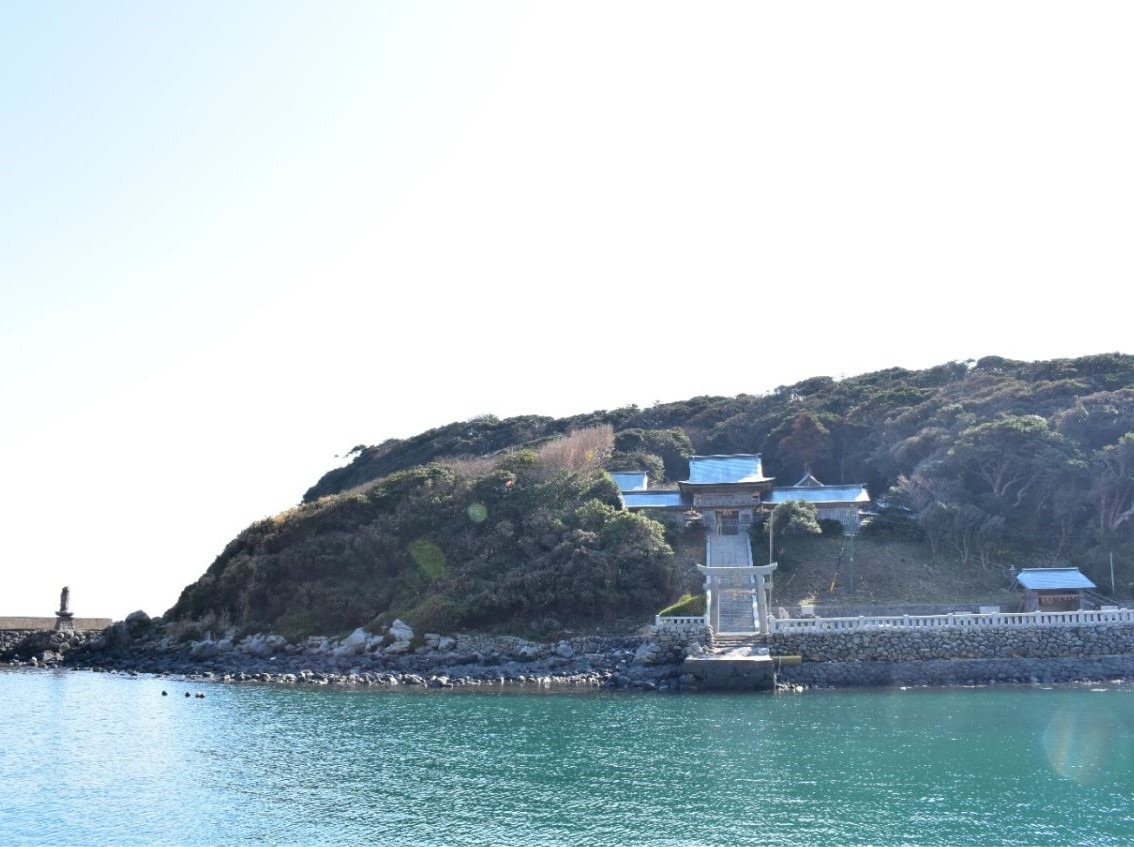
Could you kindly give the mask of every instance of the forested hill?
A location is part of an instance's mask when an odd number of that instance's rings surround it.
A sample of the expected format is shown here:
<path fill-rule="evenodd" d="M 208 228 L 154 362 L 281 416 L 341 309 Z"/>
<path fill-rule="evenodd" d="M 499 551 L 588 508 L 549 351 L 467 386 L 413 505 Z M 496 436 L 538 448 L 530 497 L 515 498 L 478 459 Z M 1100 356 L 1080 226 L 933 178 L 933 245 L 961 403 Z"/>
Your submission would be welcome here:
<path fill-rule="evenodd" d="M 1125 477 L 1123 436 L 1134 431 L 1134 356 L 1117 354 L 1026 363 L 995 357 L 915 371 L 895 368 L 839 380 L 818 376 L 764 395 L 706 396 L 646 408 L 630 407 L 563 418 L 524 416 L 500 420 L 490 416 L 446 425 L 408 439 L 355 448 L 352 463 L 329 472 L 304 494 L 305 502 L 371 482 L 395 471 L 454 457 L 485 456 L 510 448 L 531 446 L 586 426 L 609 422 L 616 432 L 616 464 L 650 469 L 652 481 L 661 481 L 659 458 L 669 481 L 685 478 L 685 455 L 761 452 L 765 471 L 783 484 L 795 482 L 808 466 L 824 484 L 865 482 L 877 498 L 904 479 L 932 487 L 937 501 L 981 506 L 997 515 L 1010 503 L 1014 512 L 1052 494 L 1086 501 L 1074 510 L 1081 524 L 1093 510 L 1100 527 L 1120 521 L 1130 505 L 1105 483 L 1110 477 Z M 1007 466 L 984 467 L 977 455 L 1003 456 Z M 987 475 L 988 500 L 979 483 Z"/>
<path fill-rule="evenodd" d="M 986 563 L 1038 553 L 1074 561 L 1134 549 L 1134 355 L 1112 354 L 1041 362 L 1021 362 L 995 357 L 914 371 L 896 368 L 839 380 L 820 376 L 761 395 L 702 397 L 644 408 L 631 407 L 561 419 L 534 416 L 473 419 L 354 451 L 350 465 L 330 471 L 306 493 L 302 507 L 252 527 L 237 538 L 170 613 L 176 617 L 214 616 L 228 621 L 274 623 L 307 609 L 299 629 L 363 623 L 372 616 L 403 611 L 457 626 L 527 616 L 579 615 L 599 622 L 621 612 L 644 612 L 672 590 L 672 566 L 646 522 L 626 522 L 612 511 L 618 497 L 601 483 L 601 469 L 648 469 L 652 481 L 684 479 L 689 454 L 760 452 L 766 473 L 790 485 L 808 469 L 824 483 L 864 483 L 883 505 L 871 531 L 921 539 L 930 549 L 954 549 L 960 558 Z M 629 583 L 615 573 L 632 537 L 650 552 L 635 566 L 639 583 L 632 605 L 624 602 Z M 610 444 L 593 443 L 587 458 L 565 456 L 568 433 L 611 433 Z M 422 537 L 440 550 L 445 566 L 431 573 L 407 552 Z M 578 576 L 577 567 L 598 581 L 565 604 L 557 592 Z M 482 615 L 494 580 L 506 571 L 510 594 Z M 490 519 L 470 523 L 453 515 L 488 508 Z"/>

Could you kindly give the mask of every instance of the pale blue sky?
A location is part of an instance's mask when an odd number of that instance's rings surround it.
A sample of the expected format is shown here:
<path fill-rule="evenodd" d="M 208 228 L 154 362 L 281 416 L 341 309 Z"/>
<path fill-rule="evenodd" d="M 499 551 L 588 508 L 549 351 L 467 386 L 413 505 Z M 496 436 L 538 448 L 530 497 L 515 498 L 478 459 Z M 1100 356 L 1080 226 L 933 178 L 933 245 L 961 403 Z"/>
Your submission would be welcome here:
<path fill-rule="evenodd" d="M 1127 3 L 379 3 L 0 2 L 0 614 L 48 613 L 67 582 L 79 614 L 122 616 L 136 608 L 162 613 L 243 526 L 292 504 L 347 449 L 485 413 L 558 415 L 707 394 L 756 393 L 813 375 L 849 375 L 896 365 L 914 368 L 991 354 L 1030 359 L 1133 350 L 1127 311 L 1132 271 L 1134 11 Z"/>

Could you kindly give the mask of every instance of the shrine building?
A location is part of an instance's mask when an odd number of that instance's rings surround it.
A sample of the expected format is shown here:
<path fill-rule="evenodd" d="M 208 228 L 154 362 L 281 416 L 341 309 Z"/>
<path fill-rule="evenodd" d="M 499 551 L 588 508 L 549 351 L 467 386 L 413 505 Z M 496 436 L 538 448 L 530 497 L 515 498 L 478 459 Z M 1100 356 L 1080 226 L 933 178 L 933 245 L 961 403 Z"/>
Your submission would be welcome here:
<path fill-rule="evenodd" d="M 775 487 L 773 478 L 764 476 L 760 454 L 732 454 L 689 457 L 689 478 L 679 482 L 676 489 L 649 489 L 648 475 L 642 472 L 612 472 L 625 508 L 634 511 L 659 511 L 681 516 L 689 524 L 702 524 L 706 532 L 705 562 L 697 567 L 705 575 L 706 621 L 716 633 L 766 633 L 775 561 L 756 566 L 748 533 L 758 514 L 789 500 L 802 500 L 814 504 L 820 519 L 838 520 L 849 535 L 858 532 L 860 511 L 871 502 L 864 484 L 826 486 L 808 472 L 796 485 Z"/>

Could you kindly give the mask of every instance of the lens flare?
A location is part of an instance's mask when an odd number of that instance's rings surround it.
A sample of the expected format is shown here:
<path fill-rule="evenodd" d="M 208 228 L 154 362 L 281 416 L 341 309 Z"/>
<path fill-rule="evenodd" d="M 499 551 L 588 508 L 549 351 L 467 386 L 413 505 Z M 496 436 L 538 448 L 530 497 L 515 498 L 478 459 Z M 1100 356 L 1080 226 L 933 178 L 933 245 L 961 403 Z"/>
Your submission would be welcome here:
<path fill-rule="evenodd" d="M 484 504 L 477 502 L 473 502 L 467 509 L 468 518 L 475 523 L 481 523 L 487 518 L 488 512 L 487 508 Z"/>
<path fill-rule="evenodd" d="M 1061 709 L 1054 714 L 1043 735 L 1043 747 L 1048 760 L 1054 771 L 1062 777 L 1082 785 L 1093 785 L 1103 776 L 1112 755 L 1120 752 L 1115 748 L 1120 736 L 1117 721 L 1110 712 L 1102 710 L 1070 711 Z"/>
<path fill-rule="evenodd" d="M 410 543 L 408 549 L 418 568 L 428 577 L 432 580 L 438 579 L 445 571 L 446 563 L 444 554 L 437 544 L 426 539 L 420 539 Z"/>

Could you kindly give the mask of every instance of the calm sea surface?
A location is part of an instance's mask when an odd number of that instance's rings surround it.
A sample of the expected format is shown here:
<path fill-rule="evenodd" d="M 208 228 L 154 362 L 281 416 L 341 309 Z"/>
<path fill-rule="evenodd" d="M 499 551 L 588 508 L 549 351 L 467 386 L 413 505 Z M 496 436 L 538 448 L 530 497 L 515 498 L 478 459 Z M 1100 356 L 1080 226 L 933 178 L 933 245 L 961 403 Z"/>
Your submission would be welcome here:
<path fill-rule="evenodd" d="M 14 845 L 729 845 L 1134 845 L 1134 690 L 1123 688 L 874 691 L 743 696 L 435 691 L 358 691 L 192 683 L 168 679 L 0 669 L 0 845 Z"/>

